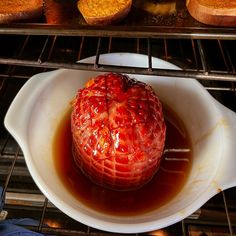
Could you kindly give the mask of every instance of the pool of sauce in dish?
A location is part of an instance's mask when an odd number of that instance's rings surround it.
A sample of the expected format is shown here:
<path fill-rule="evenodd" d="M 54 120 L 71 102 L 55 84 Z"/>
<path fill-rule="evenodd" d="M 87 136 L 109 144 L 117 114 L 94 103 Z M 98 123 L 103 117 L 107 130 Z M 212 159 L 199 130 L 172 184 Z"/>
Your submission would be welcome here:
<path fill-rule="evenodd" d="M 70 127 L 70 111 L 67 112 L 62 119 L 56 131 L 53 146 L 53 155 L 57 171 L 63 183 L 70 192 L 81 202 L 91 208 L 98 211 L 114 215 L 133 215 L 147 212 L 156 209 L 160 207 L 172 199 L 182 188 L 187 178 L 191 168 L 192 160 L 191 143 L 188 135 L 182 121 L 169 109 L 164 109 L 164 111 L 167 129 L 165 149 L 189 149 L 189 152 L 165 152 L 159 169 L 151 181 L 138 190 L 128 191 L 115 191 L 98 186 L 92 182 L 76 167 L 72 156 L 71 147 L 72 141 Z"/>

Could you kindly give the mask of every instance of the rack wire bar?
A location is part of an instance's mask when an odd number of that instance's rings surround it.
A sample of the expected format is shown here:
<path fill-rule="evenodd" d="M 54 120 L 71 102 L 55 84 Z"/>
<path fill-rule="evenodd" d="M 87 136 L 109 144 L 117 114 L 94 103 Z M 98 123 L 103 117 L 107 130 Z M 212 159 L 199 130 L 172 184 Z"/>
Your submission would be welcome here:
<path fill-rule="evenodd" d="M 44 220 L 45 216 L 45 214 L 47 207 L 48 203 L 48 199 L 46 197 L 45 199 L 42 211 L 40 220 L 38 228 L 38 231 L 41 232 L 42 230 Z"/>
<path fill-rule="evenodd" d="M 36 35 L 77 36 L 108 37 L 125 37 L 127 38 L 132 37 L 143 38 L 141 37 L 162 38 L 169 38 L 194 39 L 205 39 L 236 40 L 236 29 L 229 27 L 209 27 L 198 26 L 194 27 L 162 26 L 150 26 L 152 25 L 144 26 L 118 26 L 120 25 L 103 27 L 97 26 L 85 26 L 75 25 L 77 26 L 69 25 L 55 25 L 35 23 L 19 23 L 15 24 L 7 25 L 2 24 L 0 30 L 0 34 L 5 34 L 32 35 Z"/>
<path fill-rule="evenodd" d="M 201 61 L 203 70 L 205 73 L 206 74 L 210 73 L 209 72 L 209 66 L 207 62 L 205 53 L 204 49 L 200 40 L 197 40 L 197 43 L 199 51 Z"/>
<path fill-rule="evenodd" d="M 18 147 L 16 152 L 15 154 L 15 158 L 13 159 L 11 167 L 8 174 L 7 173 L 7 177 L 2 191 L 0 198 L 1 196 L 1 199 L 5 198 L 5 196 L 9 182 L 12 175 L 13 170 L 15 166 L 16 161 L 19 155 L 20 148 Z"/>
<path fill-rule="evenodd" d="M 223 201 L 224 203 L 225 211 L 226 215 L 229 228 L 229 230 L 230 236 L 233 236 L 233 230 L 230 217 L 229 215 L 228 208 L 226 200 L 225 194 L 222 190 Z"/>
<path fill-rule="evenodd" d="M 97 47 L 95 59 L 94 67 L 96 70 L 99 66 L 99 60 L 101 45 L 101 37 L 98 38 Z"/>
<path fill-rule="evenodd" d="M 119 66 L 105 65 L 93 63 L 73 63 L 55 62 L 47 61 L 40 63 L 37 61 L 19 59 L 7 58 L 0 58 L 0 64 L 20 66 L 33 67 L 44 68 L 59 69 L 61 68 L 68 69 L 87 70 L 103 72 L 115 72 L 133 74 L 153 75 L 160 76 L 169 77 L 184 78 L 189 79 L 194 78 L 198 80 L 227 81 L 236 81 L 236 74 L 227 73 L 223 71 L 217 72 L 213 72 L 197 71 L 189 69 L 187 70 L 176 70 L 172 69 L 164 70 L 166 69 L 146 68 L 137 68 L 126 66 Z"/>
<path fill-rule="evenodd" d="M 150 72 L 151 73 L 153 69 L 152 64 L 152 48 L 150 40 L 150 38 L 148 38 L 147 41 L 147 46 L 148 60 L 148 70 L 147 68 L 148 72 Z"/>
<path fill-rule="evenodd" d="M 47 45 L 49 41 L 49 36 L 48 36 L 45 41 L 42 49 L 39 56 L 38 60 L 37 60 L 40 65 L 44 60 L 43 61 L 43 56 L 47 47 Z M 52 43 L 52 47 L 53 49 L 53 45 Z M 52 51 L 51 49 L 50 52 Z"/>

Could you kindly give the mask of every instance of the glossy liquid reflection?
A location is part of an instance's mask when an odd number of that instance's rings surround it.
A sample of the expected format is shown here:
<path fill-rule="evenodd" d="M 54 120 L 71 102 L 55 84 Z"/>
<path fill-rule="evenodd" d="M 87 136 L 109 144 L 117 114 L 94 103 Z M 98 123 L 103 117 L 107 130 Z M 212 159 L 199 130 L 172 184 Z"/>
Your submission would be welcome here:
<path fill-rule="evenodd" d="M 71 151 L 70 112 L 66 113 L 59 126 L 55 135 L 53 149 L 55 162 L 57 171 L 63 183 L 70 192 L 80 201 L 91 208 L 106 213 L 116 215 L 133 215 L 142 213 L 156 209 L 164 204 L 174 197 L 182 188 L 188 176 L 191 166 L 192 161 L 191 144 L 189 137 L 185 129 L 183 124 L 175 114 L 168 109 L 164 109 L 167 128 L 166 144 L 165 148 L 166 150 L 160 168 L 152 180 L 147 184 L 138 190 L 121 192 L 108 189 L 99 186 L 91 182 L 88 178 L 83 175 L 79 169 L 75 166 Z"/>

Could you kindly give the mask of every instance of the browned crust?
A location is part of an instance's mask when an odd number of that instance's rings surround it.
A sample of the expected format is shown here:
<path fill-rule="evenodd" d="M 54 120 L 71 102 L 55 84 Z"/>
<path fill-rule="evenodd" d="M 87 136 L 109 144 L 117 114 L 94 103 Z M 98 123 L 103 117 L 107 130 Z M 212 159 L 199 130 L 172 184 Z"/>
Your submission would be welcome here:
<path fill-rule="evenodd" d="M 118 11 L 111 11 L 110 13 L 104 14 L 100 13 L 103 12 L 99 10 L 96 12 L 92 12 L 83 5 L 86 4 L 84 0 L 79 0 L 77 5 L 79 10 L 83 16 L 88 25 L 108 25 L 119 22 L 121 20 L 125 18 L 128 14 L 131 8 L 132 4 L 132 0 L 127 0 L 125 6 L 122 8 L 120 10 L 118 5 L 117 7 Z M 93 2 L 95 1 L 93 0 L 87 0 L 88 5 L 90 1 Z M 115 4 L 115 1 L 111 0 L 111 4 Z M 107 6 L 102 6 L 102 4 L 99 5 L 101 5 L 100 8 L 105 7 Z"/>
<path fill-rule="evenodd" d="M 187 6 L 188 10 L 192 17 L 199 21 L 200 22 L 206 24 L 218 26 L 236 26 L 236 2 L 235 0 L 231 2 L 227 0 L 216 1 L 214 0 L 188 0 L 187 2 Z"/>
<path fill-rule="evenodd" d="M 13 1 L 5 0 L 7 1 L 2 1 L 0 4 L 0 23 L 7 23 L 20 21 L 24 21 L 30 19 L 36 19 L 42 16 L 43 8 L 43 0 L 26 1 L 22 0 L 18 2 L 17 0 Z"/>
<path fill-rule="evenodd" d="M 233 7 L 235 11 L 236 5 L 236 1 L 234 0 L 195 0 L 197 1 L 199 5 L 211 8 L 212 9 L 220 10 L 221 9 L 225 9 L 226 11 L 230 11 Z"/>

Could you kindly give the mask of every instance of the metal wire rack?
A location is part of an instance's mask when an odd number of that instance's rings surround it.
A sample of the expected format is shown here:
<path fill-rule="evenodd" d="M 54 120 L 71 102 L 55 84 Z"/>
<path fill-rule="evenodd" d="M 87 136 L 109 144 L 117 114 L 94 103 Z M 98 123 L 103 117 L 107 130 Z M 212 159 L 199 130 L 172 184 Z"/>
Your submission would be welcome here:
<path fill-rule="evenodd" d="M 23 66 L 43 68 L 68 68 L 86 70 L 109 71 L 121 71 L 125 73 L 135 73 L 165 76 L 173 76 L 183 78 L 195 78 L 201 80 L 212 80 L 235 81 L 235 55 L 232 53 L 235 49 L 234 41 L 228 40 L 227 43 L 223 40 L 213 40 L 209 42 L 208 40 L 193 39 L 189 40 L 185 39 L 132 38 L 108 37 L 85 37 L 47 36 L 34 36 L 11 36 L 14 45 L 14 37 L 19 43 L 20 48 L 16 48 L 15 55 L 7 55 L 2 54 L 0 58 L 0 63 L 7 65 Z M 117 51 L 141 53 L 148 55 L 148 68 L 138 68 L 134 69 L 129 67 L 120 67 L 99 64 L 99 54 L 106 53 L 117 52 Z M 152 68 L 152 56 L 162 58 L 169 61 L 173 61 L 178 57 L 182 59 L 187 66 L 182 67 L 183 70 L 170 70 L 156 69 Z M 94 64 L 84 63 L 78 63 L 77 61 L 85 57 L 85 55 L 96 55 L 96 60 Z M 215 45 L 217 57 L 214 61 L 214 64 L 209 64 L 213 61 L 207 59 L 212 56 L 212 49 Z M 34 55 L 30 55 L 26 48 L 35 46 Z M 169 52 L 170 48 L 178 43 L 178 51 Z M 61 46 L 62 42 L 68 45 L 68 48 L 63 50 L 61 47 L 57 52 L 57 48 Z M 6 48 L 14 46 L 7 42 Z M 68 61 L 63 60 L 64 56 L 68 56 Z M 4 48 L 4 44 L 1 46 Z"/>
<path fill-rule="evenodd" d="M 25 82 L 34 74 L 59 68 L 104 71 L 112 71 L 125 73 L 170 76 L 174 76 L 182 79 L 197 78 L 215 98 L 232 110 L 236 111 L 236 73 L 235 69 L 236 63 L 236 42 L 230 37 L 226 39 L 210 38 L 212 39 L 190 38 L 166 37 L 138 37 L 105 36 L 77 35 L 41 34 L 13 34 L 9 30 L 6 34 L 0 34 L 0 116 L 1 120 L 0 127 L 0 184 L 3 188 L 3 194 L 5 194 L 5 205 L 1 215 L 2 220 L 7 214 L 7 218 L 33 218 L 39 221 L 38 226 L 28 226 L 29 229 L 49 235 L 111 235 L 111 233 L 97 230 L 74 221 L 59 210 L 43 196 L 34 183 L 26 167 L 23 154 L 19 146 L 4 128 L 3 121 L 6 112 L 13 98 Z M 183 221 L 163 229 L 139 235 L 188 235 L 192 236 L 199 235 L 235 235 L 236 229 L 236 187 L 222 192 L 207 202 L 203 207 Z M 114 52 L 129 52 L 148 55 L 148 68 L 137 68 L 105 65 L 99 64 L 99 56 L 104 53 L 111 53 Z M 153 69 L 151 56 L 157 57 L 178 65 L 183 70 L 173 70 Z M 95 63 L 91 64 L 79 63 L 80 59 L 96 55 Z"/>

